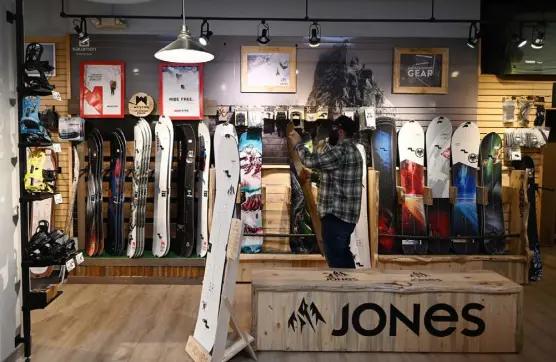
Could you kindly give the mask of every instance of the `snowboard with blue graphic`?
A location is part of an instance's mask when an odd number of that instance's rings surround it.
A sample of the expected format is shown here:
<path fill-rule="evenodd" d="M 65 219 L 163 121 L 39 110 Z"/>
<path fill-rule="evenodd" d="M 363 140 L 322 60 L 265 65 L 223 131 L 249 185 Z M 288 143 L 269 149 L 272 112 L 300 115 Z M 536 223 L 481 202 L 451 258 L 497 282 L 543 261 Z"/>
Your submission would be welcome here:
<path fill-rule="evenodd" d="M 456 194 L 456 198 L 452 216 L 452 246 L 456 253 L 461 254 L 475 254 L 478 252 L 480 243 L 474 239 L 462 239 L 457 236 L 471 237 L 480 235 L 477 204 L 476 205 L 477 175 L 479 156 L 480 134 L 478 126 L 472 122 L 464 122 L 455 131 L 452 138 L 452 185 L 457 189 Z"/>
<path fill-rule="evenodd" d="M 240 172 L 241 191 L 241 218 L 243 222 L 245 234 L 263 234 L 262 221 L 262 177 L 262 138 L 260 129 L 250 129 L 241 135 L 239 142 Z M 263 245 L 263 236 L 243 236 L 241 248 L 243 253 L 259 253 Z"/>

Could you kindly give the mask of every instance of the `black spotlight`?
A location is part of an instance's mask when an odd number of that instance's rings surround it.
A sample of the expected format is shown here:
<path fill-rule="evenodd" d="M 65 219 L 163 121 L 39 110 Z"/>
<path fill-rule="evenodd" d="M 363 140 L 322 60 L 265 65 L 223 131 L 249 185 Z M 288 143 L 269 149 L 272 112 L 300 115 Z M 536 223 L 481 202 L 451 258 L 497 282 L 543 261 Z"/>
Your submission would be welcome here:
<path fill-rule="evenodd" d="M 476 48 L 479 38 L 479 30 L 476 23 L 475 22 L 470 24 L 468 38 L 467 42 L 467 46 L 471 48 Z"/>
<path fill-rule="evenodd" d="M 214 32 L 210 31 L 209 23 L 205 20 L 204 20 L 201 26 L 201 34 L 199 38 L 199 43 L 204 46 L 205 46 L 209 43 L 210 39 Z"/>
<path fill-rule="evenodd" d="M 541 49 L 544 47 L 545 41 L 545 31 L 537 28 L 534 28 L 533 30 L 531 47 L 534 49 Z"/>
<path fill-rule="evenodd" d="M 79 24 L 76 22 L 79 20 L 75 19 L 73 22 L 75 31 L 78 36 L 80 43 L 85 43 L 89 41 L 89 36 L 87 32 L 87 25 L 86 20 L 85 18 L 81 18 Z"/>
<path fill-rule="evenodd" d="M 262 20 L 260 24 L 258 25 L 257 30 L 258 37 L 257 38 L 257 42 L 261 45 L 267 45 L 270 41 L 270 29 L 269 25 L 265 23 L 265 20 Z"/>
<path fill-rule="evenodd" d="M 321 29 L 320 25 L 316 22 L 315 22 L 310 26 L 309 31 L 309 43 L 310 47 L 317 47 L 320 45 L 321 37 L 320 39 L 321 33 Z"/>

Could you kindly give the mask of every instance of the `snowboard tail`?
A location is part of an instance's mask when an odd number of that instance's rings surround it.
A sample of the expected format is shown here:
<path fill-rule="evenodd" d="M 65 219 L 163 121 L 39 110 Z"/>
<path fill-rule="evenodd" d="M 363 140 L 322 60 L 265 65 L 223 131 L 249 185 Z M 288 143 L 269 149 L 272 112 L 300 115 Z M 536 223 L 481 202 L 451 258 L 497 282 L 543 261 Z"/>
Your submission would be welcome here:
<path fill-rule="evenodd" d="M 457 254 L 477 254 L 480 244 L 473 239 L 457 239 L 458 236 L 479 236 L 479 228 L 478 215 L 476 201 L 476 191 L 477 169 L 458 162 L 453 168 L 453 185 L 457 188 L 456 199 L 456 203 L 453 210 L 452 221 L 452 246 Z"/>

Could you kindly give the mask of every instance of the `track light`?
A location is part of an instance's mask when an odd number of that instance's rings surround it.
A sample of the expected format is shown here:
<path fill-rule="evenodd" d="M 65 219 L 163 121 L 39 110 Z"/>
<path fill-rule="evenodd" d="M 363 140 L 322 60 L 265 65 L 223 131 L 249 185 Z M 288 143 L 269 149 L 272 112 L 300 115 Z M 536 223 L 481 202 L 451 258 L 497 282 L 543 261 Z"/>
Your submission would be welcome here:
<path fill-rule="evenodd" d="M 204 46 L 205 46 L 209 43 L 210 39 L 214 32 L 210 31 L 209 23 L 205 20 L 204 20 L 201 26 L 201 34 L 199 38 L 199 43 Z"/>
<path fill-rule="evenodd" d="M 78 38 L 81 43 L 88 42 L 89 40 L 89 36 L 87 32 L 87 23 L 85 18 L 81 18 L 79 24 L 77 23 L 78 21 L 77 19 L 73 20 L 74 28 L 74 30 L 78 36 Z"/>
<path fill-rule="evenodd" d="M 267 45 L 270 41 L 270 29 L 269 25 L 265 23 L 265 20 L 262 20 L 260 24 L 258 25 L 257 29 L 257 33 L 258 37 L 257 38 L 257 42 L 261 45 Z"/>
<path fill-rule="evenodd" d="M 309 43 L 310 47 L 318 47 L 320 44 L 321 39 L 320 37 L 321 33 L 321 29 L 319 23 L 315 22 L 310 26 L 309 31 L 309 35 L 310 35 L 309 39 Z"/>
<path fill-rule="evenodd" d="M 519 32 L 516 36 L 516 44 L 518 48 L 521 48 L 527 44 L 527 40 L 523 35 L 523 24 L 521 24 L 521 27 Z"/>
<path fill-rule="evenodd" d="M 533 30 L 531 47 L 534 49 L 541 49 L 544 47 L 545 41 L 545 32 L 538 29 L 539 28 L 534 28 Z"/>
<path fill-rule="evenodd" d="M 477 45 L 480 36 L 479 34 L 479 30 L 477 26 L 477 23 L 474 22 L 470 24 L 468 38 L 467 42 L 467 46 L 471 48 L 475 48 Z"/>

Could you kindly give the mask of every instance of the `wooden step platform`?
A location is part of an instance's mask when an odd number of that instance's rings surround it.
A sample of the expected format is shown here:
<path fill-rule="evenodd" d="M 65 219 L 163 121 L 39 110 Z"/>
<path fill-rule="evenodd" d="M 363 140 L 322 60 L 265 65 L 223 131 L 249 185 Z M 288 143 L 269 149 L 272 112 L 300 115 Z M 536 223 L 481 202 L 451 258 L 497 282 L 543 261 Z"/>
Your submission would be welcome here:
<path fill-rule="evenodd" d="M 345 271 L 341 270 L 275 268 L 253 270 L 253 329 L 257 349 L 263 351 L 297 351 L 434 352 L 496 352 L 503 353 L 520 351 L 522 343 L 522 299 L 523 287 L 491 271 L 477 271 L 460 273 L 432 271 L 378 270 Z"/>

